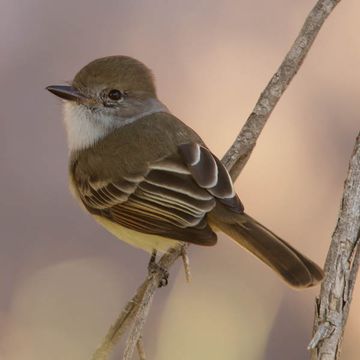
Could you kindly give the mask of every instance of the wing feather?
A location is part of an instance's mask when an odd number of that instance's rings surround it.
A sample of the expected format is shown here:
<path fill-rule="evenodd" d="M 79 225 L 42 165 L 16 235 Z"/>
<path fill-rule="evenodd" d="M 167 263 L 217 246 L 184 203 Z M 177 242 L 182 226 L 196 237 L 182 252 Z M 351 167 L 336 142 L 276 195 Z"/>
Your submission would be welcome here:
<path fill-rule="evenodd" d="M 239 213 L 243 213 L 244 208 L 234 189 L 230 175 L 220 160 L 205 147 L 196 143 L 188 143 L 179 145 L 179 152 L 191 173 L 195 181 L 199 186 L 203 187 L 221 203 L 233 211 Z"/>
<path fill-rule="evenodd" d="M 243 212 L 243 207 L 234 190 L 230 176 L 219 160 L 206 148 L 196 143 L 179 145 L 179 154 L 158 161 L 149 165 L 146 173 L 123 177 L 112 181 L 104 179 L 96 181 L 79 179 L 76 183 L 81 199 L 89 211 L 97 215 L 101 215 L 114 222 L 134 230 L 204 245 L 213 245 L 216 241 L 216 236 L 208 224 L 206 214 L 212 210 L 219 202 L 236 212 Z"/>

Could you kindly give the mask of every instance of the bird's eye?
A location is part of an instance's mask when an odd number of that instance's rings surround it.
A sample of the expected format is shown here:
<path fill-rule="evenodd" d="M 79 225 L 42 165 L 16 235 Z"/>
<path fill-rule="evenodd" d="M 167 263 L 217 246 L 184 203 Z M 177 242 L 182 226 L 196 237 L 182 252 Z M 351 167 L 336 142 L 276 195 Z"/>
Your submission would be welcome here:
<path fill-rule="evenodd" d="M 116 101 L 120 100 L 123 96 L 123 95 L 120 90 L 115 89 L 113 89 L 109 91 L 108 96 L 111 100 Z"/>

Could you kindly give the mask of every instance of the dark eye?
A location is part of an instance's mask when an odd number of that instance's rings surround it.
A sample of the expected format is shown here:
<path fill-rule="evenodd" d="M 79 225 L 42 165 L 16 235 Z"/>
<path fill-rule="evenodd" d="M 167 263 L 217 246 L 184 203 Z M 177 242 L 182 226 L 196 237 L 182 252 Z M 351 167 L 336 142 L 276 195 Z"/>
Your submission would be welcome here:
<path fill-rule="evenodd" d="M 123 95 L 120 91 L 116 89 L 113 89 L 109 91 L 108 96 L 111 100 L 116 101 L 120 100 L 123 96 Z"/>

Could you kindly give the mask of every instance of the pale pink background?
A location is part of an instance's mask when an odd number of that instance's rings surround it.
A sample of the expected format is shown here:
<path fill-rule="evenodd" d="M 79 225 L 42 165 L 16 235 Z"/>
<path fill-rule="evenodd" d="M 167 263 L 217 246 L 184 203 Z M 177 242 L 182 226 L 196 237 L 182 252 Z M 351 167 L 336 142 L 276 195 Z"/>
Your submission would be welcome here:
<path fill-rule="evenodd" d="M 159 96 L 175 114 L 197 130 L 217 155 L 222 156 L 250 112 L 258 96 L 290 46 L 314 0 L 170 1 L 152 0 L 94 1 L 2 0 L 0 17 L 1 121 L 0 137 L 1 185 L 0 227 L 1 231 L 0 277 L 0 360 L 41 360 L 88 359 L 126 301 L 143 279 L 148 258 L 146 254 L 117 241 L 80 210 L 68 191 L 66 139 L 62 124 L 60 101 L 43 89 L 48 85 L 71 80 L 77 70 L 94 58 L 114 54 L 127 54 L 143 60 L 156 74 Z M 342 1 L 325 25 L 304 65 L 274 112 L 245 170 L 235 185 L 248 211 L 319 263 L 323 264 L 337 215 L 348 161 L 359 126 L 360 74 L 359 22 L 360 4 L 355 0 Z M 145 345 L 150 359 L 195 360 L 199 359 L 300 360 L 308 358 L 306 347 L 311 335 L 314 299 L 320 288 L 299 292 L 289 289 L 265 267 L 224 237 L 215 248 L 192 247 L 190 254 L 194 281 L 188 285 L 179 266 L 172 269 L 169 287 L 158 291 L 145 332 Z M 357 286 L 345 338 L 343 360 L 354 360 L 360 357 L 360 292 Z"/>

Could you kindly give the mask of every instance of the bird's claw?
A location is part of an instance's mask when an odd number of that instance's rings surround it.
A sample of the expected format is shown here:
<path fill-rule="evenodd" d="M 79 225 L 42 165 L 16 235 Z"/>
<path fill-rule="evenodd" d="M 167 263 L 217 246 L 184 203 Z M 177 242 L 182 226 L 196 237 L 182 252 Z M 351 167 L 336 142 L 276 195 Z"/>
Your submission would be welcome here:
<path fill-rule="evenodd" d="M 159 265 L 156 261 L 156 254 L 157 254 L 156 250 L 153 250 L 148 266 L 148 272 L 150 276 L 151 276 L 156 273 L 160 272 L 161 274 L 162 275 L 158 285 L 159 288 L 164 287 L 169 284 L 168 283 L 169 273 L 166 269 Z"/>

